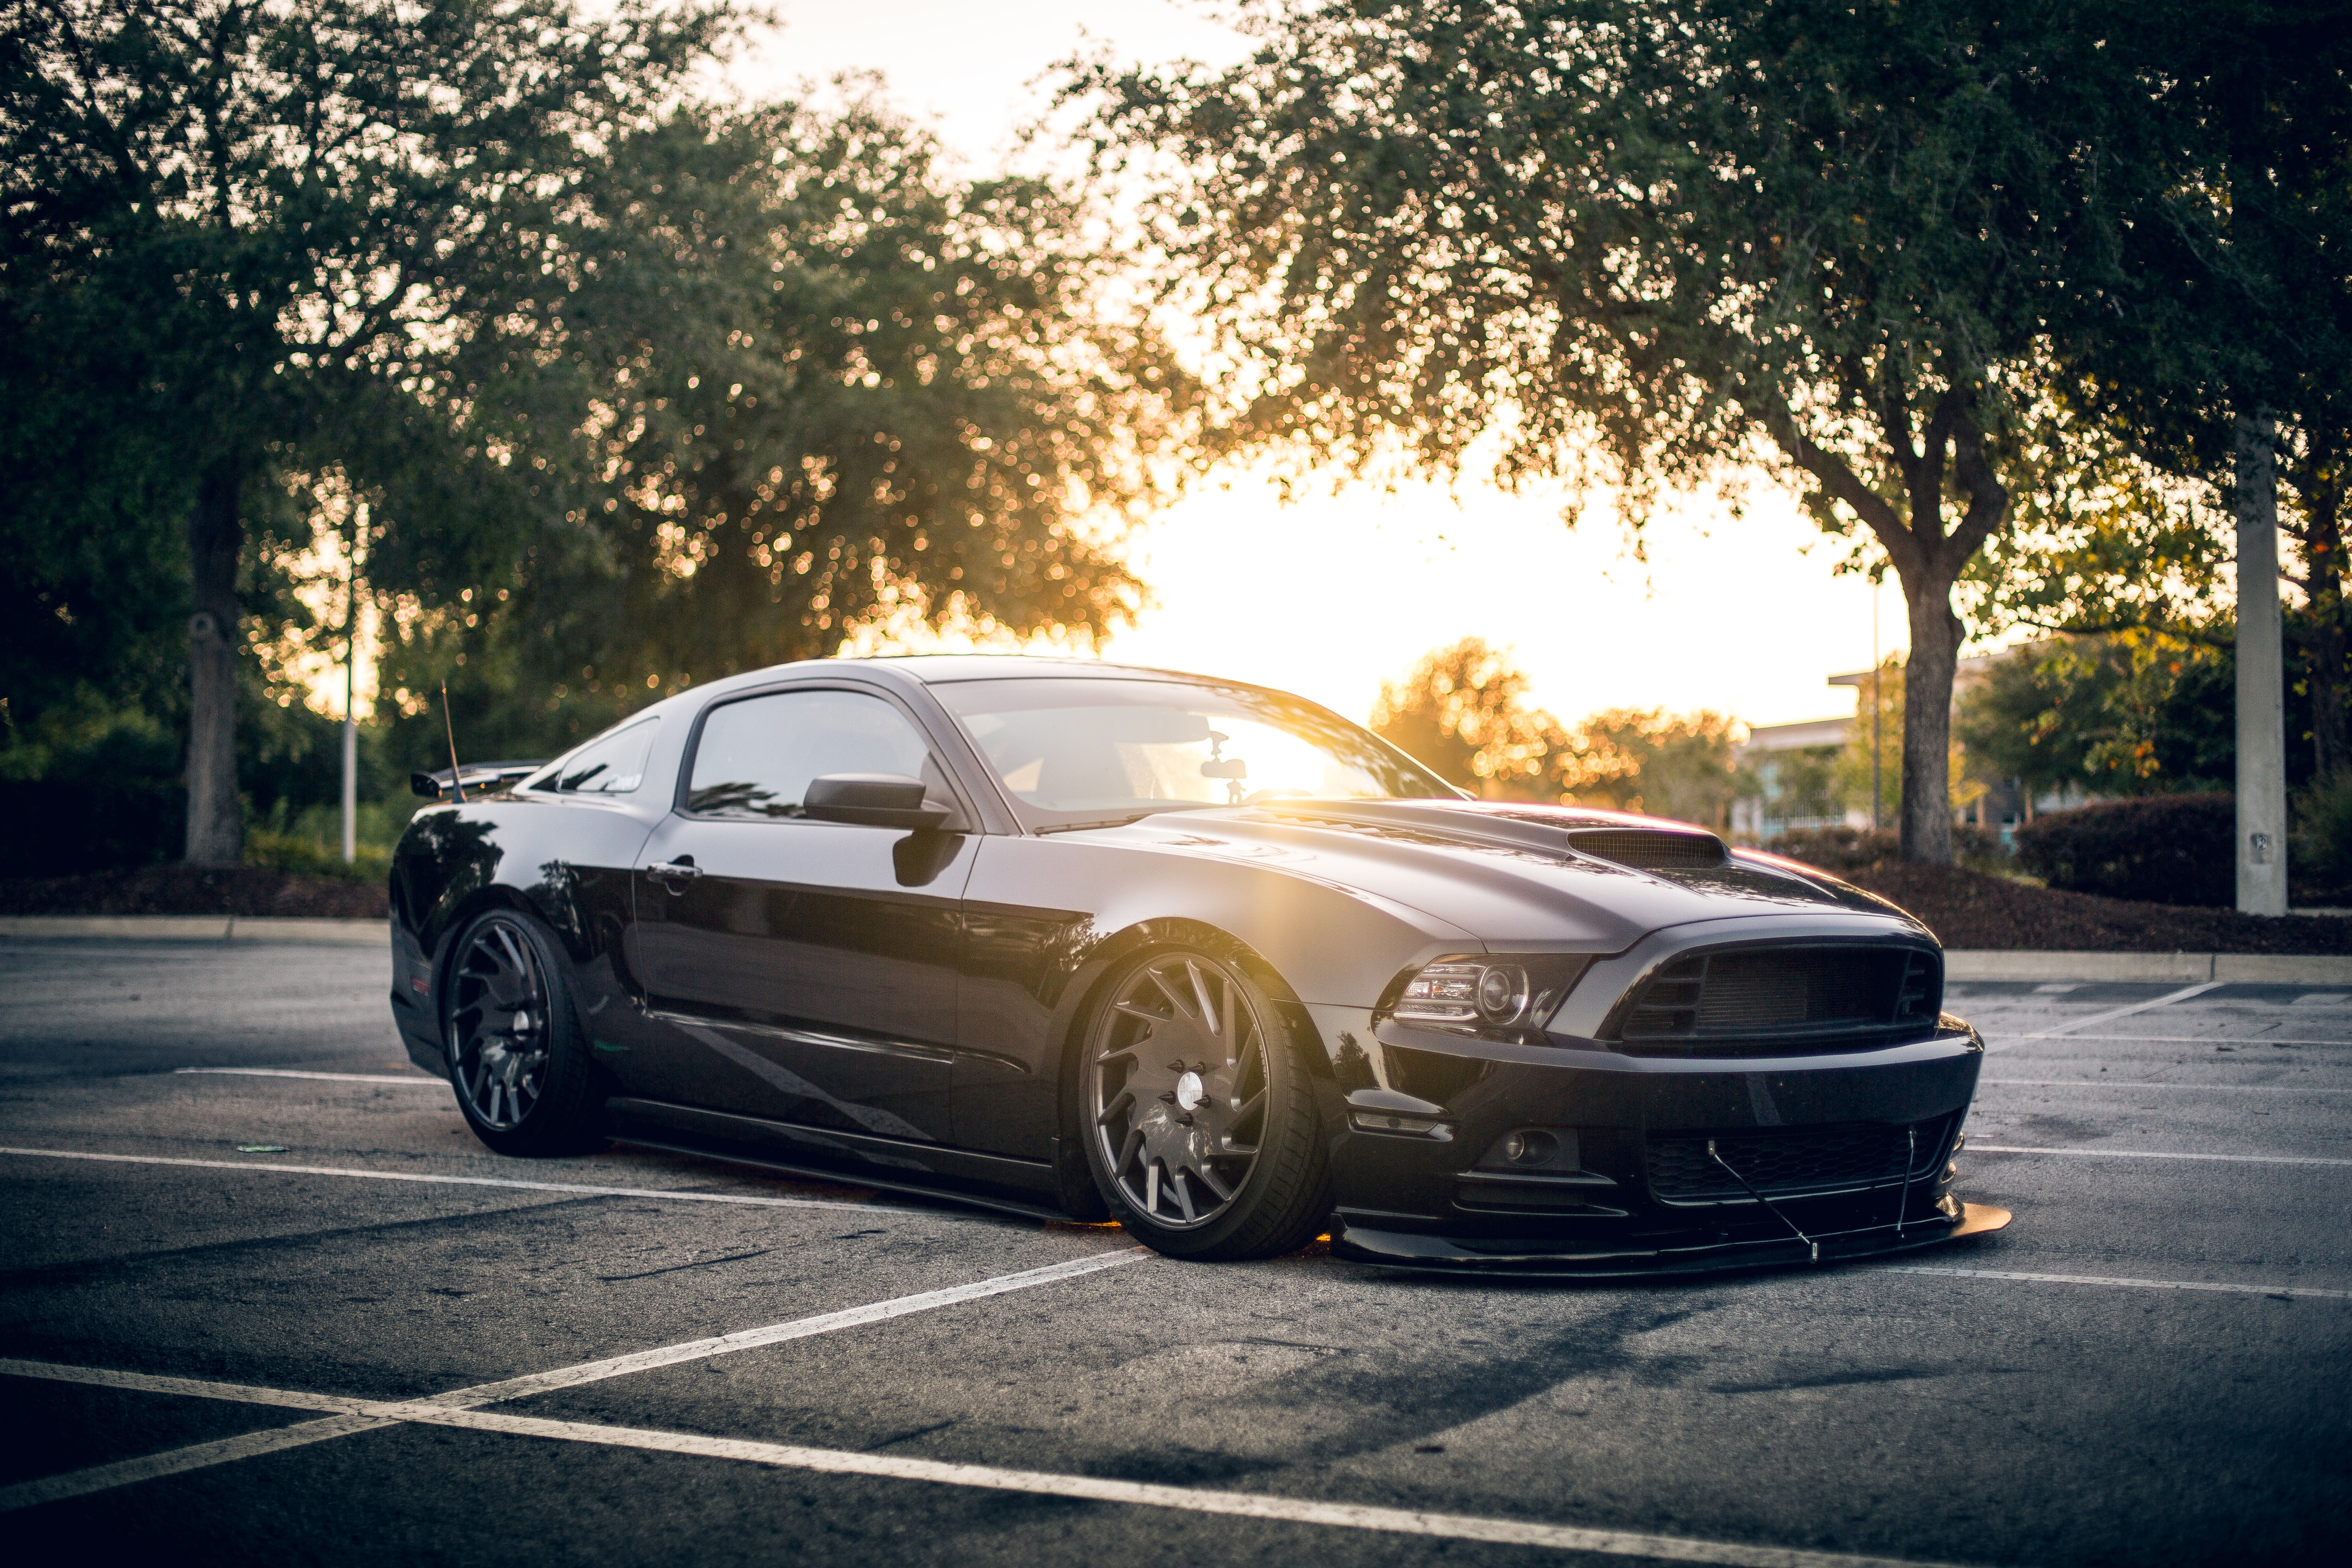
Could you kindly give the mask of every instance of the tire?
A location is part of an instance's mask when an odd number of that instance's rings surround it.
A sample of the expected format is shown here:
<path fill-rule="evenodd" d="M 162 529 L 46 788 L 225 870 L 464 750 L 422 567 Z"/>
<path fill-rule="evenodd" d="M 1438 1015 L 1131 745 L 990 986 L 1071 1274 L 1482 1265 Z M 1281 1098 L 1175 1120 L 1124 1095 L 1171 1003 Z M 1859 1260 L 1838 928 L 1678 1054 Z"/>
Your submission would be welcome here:
<path fill-rule="evenodd" d="M 1229 1260 L 1278 1256 L 1297 1249 L 1316 1237 L 1329 1214 L 1328 1163 L 1305 1058 L 1268 996 L 1231 962 L 1192 946 L 1170 946 L 1138 955 L 1114 973 L 1088 1025 L 1079 1063 L 1079 1131 L 1097 1185 L 1112 1214 L 1135 1238 L 1171 1258 Z"/>
<path fill-rule="evenodd" d="M 530 1157 L 578 1153 L 600 1143 L 601 1098 L 556 942 L 537 921 L 508 910 L 487 911 L 462 928 L 441 990 L 443 1037 L 451 1081 L 461 1110 L 478 1139 L 500 1154 Z"/>

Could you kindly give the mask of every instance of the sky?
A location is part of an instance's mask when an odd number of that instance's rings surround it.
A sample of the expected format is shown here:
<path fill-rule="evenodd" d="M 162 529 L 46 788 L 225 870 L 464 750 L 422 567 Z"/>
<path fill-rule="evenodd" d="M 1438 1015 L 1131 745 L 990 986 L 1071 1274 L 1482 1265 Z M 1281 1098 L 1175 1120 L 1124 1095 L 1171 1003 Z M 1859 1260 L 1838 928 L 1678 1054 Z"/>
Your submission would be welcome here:
<path fill-rule="evenodd" d="M 1104 657 L 1248 679 L 1297 691 L 1360 720 L 1386 680 L 1402 677 L 1423 653 L 1472 634 L 1513 650 L 1539 703 L 1568 721 L 1605 708 L 1709 709 L 1761 725 L 1851 713 L 1853 691 L 1826 686 L 1828 676 L 1870 666 L 1874 590 L 1858 577 L 1832 575 L 1839 552 L 1769 480 L 1751 486 L 1743 518 L 1699 499 L 1649 524 L 1646 563 L 1633 558 L 1604 498 L 1570 531 L 1559 492 L 1509 497 L 1487 486 L 1316 489 L 1286 507 L 1267 478 L 1240 468 L 1162 511 L 1132 539 L 1129 559 L 1156 601 L 1135 626 L 1104 643 Z M 1248 43 L 1206 6 L 1152 0 L 1001 0 L 987 5 L 925 0 L 782 0 L 782 29 L 759 38 L 729 75 L 752 97 L 773 97 L 845 71 L 879 71 L 896 105 L 932 128 L 970 173 L 997 166 L 1046 100 L 1038 79 L 1058 59 L 1098 45 L 1129 60 L 1238 60 Z M 1884 649 L 1905 646 L 1900 598 L 1891 585 L 1881 592 Z"/>

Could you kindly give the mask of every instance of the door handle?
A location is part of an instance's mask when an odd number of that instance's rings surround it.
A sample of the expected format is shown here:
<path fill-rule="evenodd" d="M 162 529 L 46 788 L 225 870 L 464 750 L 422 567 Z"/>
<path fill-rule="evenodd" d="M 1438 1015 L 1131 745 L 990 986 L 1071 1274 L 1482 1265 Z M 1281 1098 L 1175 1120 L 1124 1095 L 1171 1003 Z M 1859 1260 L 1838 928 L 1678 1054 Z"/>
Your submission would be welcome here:
<path fill-rule="evenodd" d="M 702 874 L 690 857 L 681 857 L 676 860 L 646 867 L 646 874 L 661 883 L 666 890 L 675 895 L 683 892 L 686 884 Z"/>

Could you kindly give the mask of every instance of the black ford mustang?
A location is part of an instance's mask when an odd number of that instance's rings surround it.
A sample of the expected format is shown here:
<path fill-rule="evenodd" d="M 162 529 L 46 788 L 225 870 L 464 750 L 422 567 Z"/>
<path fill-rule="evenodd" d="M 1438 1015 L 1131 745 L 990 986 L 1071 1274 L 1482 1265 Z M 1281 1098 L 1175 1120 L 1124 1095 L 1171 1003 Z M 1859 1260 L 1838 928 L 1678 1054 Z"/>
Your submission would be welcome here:
<path fill-rule="evenodd" d="M 2004 1222 L 1950 1191 L 1982 1042 L 1941 1007 L 1942 954 L 1922 926 L 1874 896 L 1681 824 L 1573 808 L 1475 803 L 1360 728 L 1302 700 L 1248 685 L 1088 662 L 949 657 L 796 664 L 729 679 L 663 700 L 555 762 L 417 778 L 422 793 L 473 792 L 416 816 L 393 868 L 394 1011 L 413 1058 L 452 1081 L 467 1121 L 497 1151 L 547 1155 L 620 1139 L 1023 1210 L 1118 1221 L 1160 1252 L 1205 1259 L 1276 1255 L 1328 1230 L 1337 1255 L 1419 1268 L 1637 1274 L 1850 1257 L 1939 1242 Z"/>

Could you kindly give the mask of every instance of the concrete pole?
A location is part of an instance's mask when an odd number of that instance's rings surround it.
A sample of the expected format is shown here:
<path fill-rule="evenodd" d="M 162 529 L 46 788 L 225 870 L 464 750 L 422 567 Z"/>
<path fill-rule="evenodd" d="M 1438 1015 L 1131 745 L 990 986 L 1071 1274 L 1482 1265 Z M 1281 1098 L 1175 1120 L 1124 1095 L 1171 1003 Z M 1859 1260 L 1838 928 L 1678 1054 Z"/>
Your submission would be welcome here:
<path fill-rule="evenodd" d="M 2234 421 L 2236 556 L 2236 907 L 2248 913 L 2283 916 L 2288 910 L 2283 641 L 2279 590 L 2273 421 L 2261 409 Z"/>
<path fill-rule="evenodd" d="M 341 859 L 347 865 L 355 860 L 356 800 L 356 738 L 355 677 L 357 625 L 356 609 L 357 544 L 364 519 L 363 508 L 356 517 L 347 552 L 346 658 L 346 711 L 341 738 Z"/>
<path fill-rule="evenodd" d="M 1882 665 L 1879 620 L 1880 582 L 1874 576 L 1872 581 L 1873 594 L 1873 667 L 1870 684 L 1872 758 L 1871 764 L 1871 817 L 1874 833 L 1882 827 L 1882 757 L 1880 679 Z"/>

